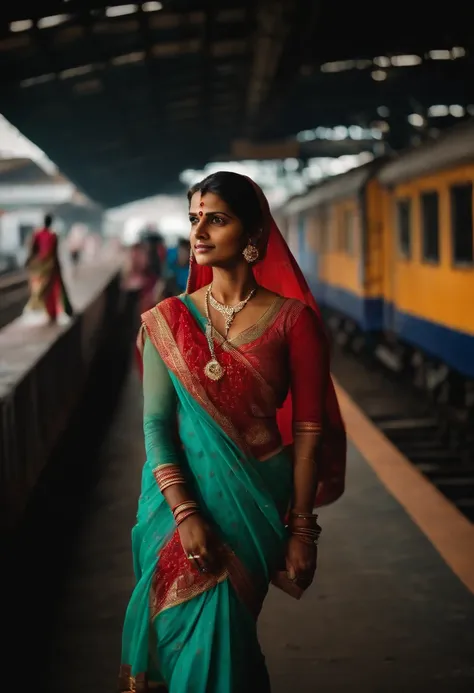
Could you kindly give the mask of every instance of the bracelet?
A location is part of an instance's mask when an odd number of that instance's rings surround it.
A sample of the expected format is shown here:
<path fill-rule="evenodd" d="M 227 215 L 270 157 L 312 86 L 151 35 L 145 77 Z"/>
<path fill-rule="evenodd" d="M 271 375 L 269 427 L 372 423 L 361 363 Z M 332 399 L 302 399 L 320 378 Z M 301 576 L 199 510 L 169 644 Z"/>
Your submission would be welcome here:
<path fill-rule="evenodd" d="M 191 509 L 182 513 L 179 518 L 176 522 L 176 526 L 179 527 L 182 522 L 188 518 L 193 515 L 198 514 L 198 509 Z"/>
<path fill-rule="evenodd" d="M 318 515 L 312 512 L 310 513 L 300 513 L 296 511 L 293 510 L 289 512 L 291 516 L 295 517 L 309 519 L 307 518 L 312 518 L 317 519 Z"/>
<path fill-rule="evenodd" d="M 191 500 L 189 501 L 185 501 L 178 504 L 172 508 L 172 511 L 177 527 L 186 519 L 192 515 L 199 512 L 199 508 L 197 502 Z"/>
<path fill-rule="evenodd" d="M 157 467 L 153 470 L 153 473 L 159 488 L 162 493 L 168 488 L 173 485 L 178 484 L 184 485 L 185 481 L 184 476 L 178 464 L 165 464 Z"/>
<path fill-rule="evenodd" d="M 304 542 L 310 544 L 318 545 L 320 535 L 322 530 L 318 525 L 317 529 L 309 530 L 311 529 L 296 529 L 291 531 L 292 536 Z"/>

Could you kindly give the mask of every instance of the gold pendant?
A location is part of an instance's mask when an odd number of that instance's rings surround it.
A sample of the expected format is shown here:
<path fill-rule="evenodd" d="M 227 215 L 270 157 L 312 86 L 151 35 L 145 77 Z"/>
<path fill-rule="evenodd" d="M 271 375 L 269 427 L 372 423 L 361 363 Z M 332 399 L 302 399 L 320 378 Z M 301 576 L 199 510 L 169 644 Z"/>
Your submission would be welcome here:
<path fill-rule="evenodd" d="M 223 376 L 225 372 L 224 368 L 220 365 L 216 359 L 213 359 L 207 363 L 204 369 L 205 375 L 210 379 L 214 381 L 220 380 Z"/>

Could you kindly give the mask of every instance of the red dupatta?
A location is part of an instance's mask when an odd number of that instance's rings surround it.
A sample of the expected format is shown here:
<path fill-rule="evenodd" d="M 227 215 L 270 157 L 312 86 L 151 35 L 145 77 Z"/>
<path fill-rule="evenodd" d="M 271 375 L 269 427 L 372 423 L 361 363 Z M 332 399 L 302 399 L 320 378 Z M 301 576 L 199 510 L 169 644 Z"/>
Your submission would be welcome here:
<path fill-rule="evenodd" d="M 321 314 L 302 272 L 297 263 L 271 214 L 267 199 L 259 186 L 248 177 L 255 190 L 260 202 L 263 220 L 262 232 L 258 241 L 259 260 L 253 270 L 257 282 L 264 287 L 287 298 L 299 299 L 313 310 L 322 324 Z M 326 505 L 338 499 L 344 492 L 347 448 L 346 433 L 333 383 L 330 377 L 326 396 L 321 455 L 318 460 L 319 480 L 316 501 L 317 506 Z M 212 267 L 198 265 L 191 254 L 187 293 L 192 293 L 212 282 Z M 290 392 L 278 415 L 278 423 L 284 446 L 289 446 L 293 443 L 292 420 L 292 400 Z M 311 360 L 312 354 L 308 353 L 306 357 Z"/>

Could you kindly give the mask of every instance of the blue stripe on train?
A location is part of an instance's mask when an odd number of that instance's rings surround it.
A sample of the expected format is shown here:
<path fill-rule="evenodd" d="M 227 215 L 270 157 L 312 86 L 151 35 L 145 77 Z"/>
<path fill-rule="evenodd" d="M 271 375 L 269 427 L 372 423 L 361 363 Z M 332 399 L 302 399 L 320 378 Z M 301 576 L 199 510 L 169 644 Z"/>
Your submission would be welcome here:
<path fill-rule="evenodd" d="M 381 298 L 375 298 L 365 299 L 347 290 L 320 282 L 316 282 L 309 280 L 310 287 L 316 299 L 320 305 L 333 309 L 348 317 L 352 318 L 359 326 L 364 331 L 378 331 L 382 329 L 383 323 L 383 302 Z"/>
<path fill-rule="evenodd" d="M 413 315 L 399 311 L 392 307 L 392 331 L 396 333 L 400 339 L 418 347 L 468 377 L 474 378 L 474 335 L 455 330 L 443 325 L 429 321 Z"/>
<path fill-rule="evenodd" d="M 328 307 L 354 320 L 363 331 L 389 331 L 395 333 L 399 339 L 419 348 L 428 354 L 438 359 L 467 377 L 474 378 L 474 336 L 424 319 L 398 310 L 391 302 L 385 302 L 380 298 L 364 299 L 347 290 L 312 280 L 308 278 L 309 285 L 316 299 L 321 306 Z"/>

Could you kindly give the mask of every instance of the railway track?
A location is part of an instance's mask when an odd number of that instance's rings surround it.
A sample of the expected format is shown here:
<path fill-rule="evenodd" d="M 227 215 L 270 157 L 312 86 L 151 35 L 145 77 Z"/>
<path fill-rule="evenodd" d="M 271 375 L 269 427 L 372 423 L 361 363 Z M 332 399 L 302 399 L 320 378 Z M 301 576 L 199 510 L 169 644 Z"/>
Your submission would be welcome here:
<path fill-rule="evenodd" d="M 24 271 L 16 271 L 4 275 L 0 275 L 0 329 L 4 327 L 20 315 L 28 299 L 28 287 L 27 276 Z"/>
<path fill-rule="evenodd" d="M 468 450 L 460 437 L 454 434 L 446 424 L 446 419 L 425 393 L 415 390 L 413 386 L 391 373 L 375 360 L 364 360 L 336 345 L 333 352 L 332 369 L 337 380 L 369 418 L 379 429 L 433 485 L 463 513 L 470 521 L 474 523 L 474 452 Z"/>

